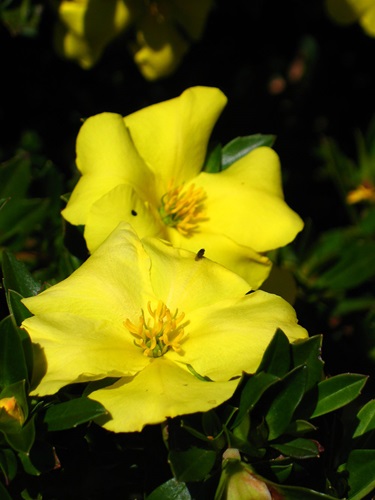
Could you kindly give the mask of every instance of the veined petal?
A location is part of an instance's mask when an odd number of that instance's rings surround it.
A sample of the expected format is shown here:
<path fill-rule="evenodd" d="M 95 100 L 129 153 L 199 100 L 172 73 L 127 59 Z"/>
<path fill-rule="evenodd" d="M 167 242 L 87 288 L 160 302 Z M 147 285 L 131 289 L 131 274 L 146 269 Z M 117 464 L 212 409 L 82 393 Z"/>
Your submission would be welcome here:
<path fill-rule="evenodd" d="M 145 425 L 160 423 L 170 417 L 192 413 L 208 411 L 222 403 L 231 397 L 237 387 L 239 380 L 224 382 L 204 382 L 199 380 L 182 367 L 163 358 L 153 360 L 147 367 L 134 377 L 127 377 L 120 380 L 113 385 L 91 393 L 89 397 L 101 403 L 110 413 L 113 418 L 102 426 L 114 432 L 130 432 L 141 431 Z"/>
<path fill-rule="evenodd" d="M 142 157 L 155 174 L 157 184 L 156 189 L 159 197 L 165 194 L 168 184 L 172 180 L 178 185 L 196 176 L 202 168 L 206 153 L 207 144 L 213 128 L 227 101 L 223 93 L 218 88 L 202 87 L 194 87 L 186 90 L 178 97 L 142 109 L 124 118 L 126 124 L 136 147 Z"/>
<path fill-rule="evenodd" d="M 307 334 L 306 330 L 297 324 L 296 314 L 292 306 L 278 296 L 261 291 L 257 291 L 244 297 L 215 303 L 205 308 L 194 310 L 189 316 L 190 323 L 186 329 L 187 336 L 183 346 L 184 351 L 182 355 L 170 350 L 165 356 L 171 360 L 192 365 L 195 371 L 201 375 L 220 381 L 241 375 L 242 371 L 249 373 L 254 373 L 258 367 L 265 350 L 277 329 L 281 328 L 291 341 L 306 338 Z"/>
<path fill-rule="evenodd" d="M 170 228 L 168 232 L 169 239 L 174 246 L 186 249 L 196 253 L 201 249 L 205 250 L 204 256 L 213 261 L 219 263 L 237 274 L 247 281 L 249 288 L 253 290 L 258 289 L 261 285 L 268 277 L 272 267 L 272 263 L 268 257 L 260 254 L 251 248 L 238 244 L 223 234 L 204 232 L 206 233 L 197 232 L 191 238 L 187 238 L 181 235 L 177 230 Z"/>
<path fill-rule="evenodd" d="M 47 314 L 53 312 L 62 312 L 69 313 L 99 321 L 109 320 L 116 324 L 121 325 L 126 318 L 138 318 L 142 307 L 146 305 L 148 300 L 155 300 L 150 280 L 150 260 L 137 236 L 128 224 L 123 223 L 119 226 L 87 261 L 82 264 L 77 270 L 64 280 L 36 296 L 23 299 L 25 305 L 34 315 Z"/>
<path fill-rule="evenodd" d="M 34 390 L 34 394 L 42 395 L 53 394 L 67 384 L 97 380 L 107 377 L 120 377 L 126 375 L 133 375 L 148 365 L 151 359 L 143 356 L 142 352 L 133 345 L 133 339 L 123 325 L 104 320 L 98 320 L 61 312 L 54 312 L 31 317 L 24 321 L 23 326 L 28 332 L 34 344 L 42 351 L 42 355 L 45 359 L 45 371 L 40 366 L 36 368 L 45 373 L 38 385 Z"/>
<path fill-rule="evenodd" d="M 186 314 L 190 311 L 227 298 L 244 296 L 249 290 L 249 285 L 241 277 L 225 268 L 205 258 L 201 259 L 197 258 L 195 253 L 173 247 L 168 243 L 152 238 L 144 238 L 143 243 L 144 247 L 152 262 L 151 273 L 151 281 L 155 295 L 165 302 L 171 310 L 178 309 Z"/>
<path fill-rule="evenodd" d="M 163 236 L 164 228 L 151 211 L 150 206 L 140 199 L 134 190 L 130 185 L 120 184 L 93 203 L 87 217 L 84 235 L 89 251 L 93 252 L 108 236 L 117 226 L 121 222 L 127 222 L 132 226 L 140 238 L 151 235 L 159 237 Z"/>
<path fill-rule="evenodd" d="M 207 219 L 199 224 L 199 230 L 203 233 L 207 232 L 224 234 L 239 244 L 250 247 L 259 252 L 271 250 L 285 245 L 293 240 L 298 232 L 303 229 L 303 220 L 284 202 L 281 183 L 280 167 L 278 157 L 272 149 L 265 147 L 261 147 L 251 152 L 224 171 L 217 174 L 202 173 L 193 181 L 197 186 L 203 188 L 206 193 Z"/>

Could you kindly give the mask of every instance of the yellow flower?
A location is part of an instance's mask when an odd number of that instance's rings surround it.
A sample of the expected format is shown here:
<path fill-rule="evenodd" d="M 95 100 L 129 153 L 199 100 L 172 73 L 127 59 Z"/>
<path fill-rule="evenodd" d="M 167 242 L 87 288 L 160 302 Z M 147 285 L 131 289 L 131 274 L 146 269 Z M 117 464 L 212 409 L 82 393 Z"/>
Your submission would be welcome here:
<path fill-rule="evenodd" d="M 23 299 L 24 304 L 35 315 L 23 321 L 23 326 L 46 359 L 46 373 L 34 391 L 38 395 L 53 394 L 66 384 L 99 380 L 108 377 L 119 377 L 118 381 L 108 387 L 93 391 L 89 397 L 102 403 L 113 418 L 102 425 L 108 429 L 117 432 L 139 431 L 147 424 L 160 423 L 168 417 L 209 410 L 230 398 L 237 386 L 243 370 L 250 373 L 256 371 L 261 358 L 278 326 L 293 340 L 306 337 L 306 331 L 297 324 L 294 309 L 280 297 L 259 291 L 246 295 L 249 286 L 239 276 L 205 258 L 198 259 L 190 252 L 176 248 L 156 238 L 145 238 L 142 242 L 128 224 L 122 223 L 79 269 L 66 279 L 34 297 Z M 192 374 L 208 377 L 211 381 L 203 380 Z"/>
<path fill-rule="evenodd" d="M 143 109 L 124 118 L 117 114 L 105 113 L 88 118 L 84 123 L 77 138 L 77 166 L 82 174 L 62 215 L 73 225 L 85 225 L 84 235 L 90 252 L 94 251 L 121 220 L 132 224 L 141 237 L 151 235 L 167 239 L 175 245 L 196 252 L 204 248 L 207 257 L 224 265 L 246 278 L 253 288 L 257 288 L 269 274 L 271 263 L 267 257 L 259 254 L 282 246 L 292 241 L 303 225 L 299 216 L 287 206 L 283 198 L 279 158 L 271 148 L 261 147 L 249 153 L 220 173 L 212 174 L 201 172 L 204 163 L 208 141 L 214 125 L 226 103 L 226 98 L 219 89 L 206 87 L 194 87 L 183 92 L 181 96 Z"/>
<path fill-rule="evenodd" d="M 213 5 L 213 0 L 60 0 L 57 9 L 59 19 L 55 34 L 55 43 L 58 50 L 64 57 L 75 60 L 85 69 L 92 67 L 100 58 L 106 46 L 121 33 L 133 29 L 135 34 L 134 40 L 129 43 L 135 62 L 146 79 L 153 80 L 170 75 L 178 67 L 191 44 L 202 36 L 207 17 Z"/>
<path fill-rule="evenodd" d="M 25 417 L 22 409 L 18 402 L 14 396 L 10 397 L 0 398 L 0 424 L 6 422 L 13 421 L 11 422 L 16 422 L 21 425 L 25 422 Z"/>
<path fill-rule="evenodd" d="M 128 2 L 121 0 L 62 0 L 57 7 L 59 19 L 55 32 L 55 44 L 58 52 L 68 59 L 76 60 L 84 69 L 91 68 L 99 59 L 106 46 L 120 33 L 130 26 L 135 16 L 131 4 L 135 2 Z"/>
<path fill-rule="evenodd" d="M 326 0 L 326 8 L 328 13 L 334 20 L 340 24 L 349 24 L 358 21 L 368 36 L 375 36 L 375 0 Z"/>

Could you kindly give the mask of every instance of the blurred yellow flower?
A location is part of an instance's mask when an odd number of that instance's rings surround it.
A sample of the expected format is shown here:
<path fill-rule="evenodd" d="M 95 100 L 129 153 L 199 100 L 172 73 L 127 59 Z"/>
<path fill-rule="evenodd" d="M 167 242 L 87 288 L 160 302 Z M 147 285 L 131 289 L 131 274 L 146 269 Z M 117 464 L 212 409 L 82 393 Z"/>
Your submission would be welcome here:
<path fill-rule="evenodd" d="M 331 18 L 340 24 L 349 24 L 358 21 L 361 26 L 368 36 L 375 36 L 375 0 L 326 0 L 326 8 L 328 13 Z"/>
<path fill-rule="evenodd" d="M 303 226 L 301 218 L 287 206 L 283 198 L 279 157 L 270 147 L 257 148 L 235 162 L 224 171 L 214 174 L 201 172 L 205 159 L 208 141 L 213 127 L 226 103 L 226 97 L 217 88 L 195 87 L 187 90 L 179 97 L 143 109 L 124 118 L 117 114 L 105 113 L 88 118 L 84 123 L 77 138 L 77 166 L 82 174 L 62 214 L 66 220 L 75 225 L 85 225 L 84 235 L 90 252 L 94 251 L 122 220 L 131 223 L 141 237 L 151 235 L 167 239 L 175 245 L 196 252 L 204 248 L 207 257 L 224 265 L 247 279 L 252 288 L 258 288 L 269 274 L 271 263 L 267 257 L 259 254 L 282 246 L 292 241 Z"/>
<path fill-rule="evenodd" d="M 59 53 L 65 57 L 76 61 L 85 69 L 91 68 L 99 59 L 107 45 L 123 32 L 133 30 L 135 35 L 133 40 L 129 34 L 126 41 L 142 74 L 146 79 L 153 80 L 170 75 L 178 67 L 191 44 L 201 38 L 208 15 L 213 5 L 213 0 L 60 0 L 56 7 L 59 20 L 55 32 L 55 44 Z"/>
<path fill-rule="evenodd" d="M 107 429 L 117 432 L 139 431 L 147 424 L 160 423 L 168 417 L 208 410 L 217 406 L 231 397 L 237 386 L 242 372 L 254 373 L 266 348 L 278 327 L 286 333 L 291 341 L 306 337 L 307 333 L 297 322 L 294 309 L 280 297 L 260 291 L 245 295 L 249 285 L 237 275 L 205 258 L 198 259 L 190 252 L 176 248 L 156 238 L 145 238 L 142 242 L 128 224 L 122 223 L 79 269 L 68 278 L 38 295 L 23 300 L 24 305 L 35 315 L 23 321 L 23 326 L 46 359 L 46 373 L 33 393 L 41 396 L 54 393 L 67 384 L 100 380 L 109 377 L 119 378 L 112 385 L 93 391 L 89 397 L 102 403 L 111 414 L 112 419 L 101 423 Z"/>

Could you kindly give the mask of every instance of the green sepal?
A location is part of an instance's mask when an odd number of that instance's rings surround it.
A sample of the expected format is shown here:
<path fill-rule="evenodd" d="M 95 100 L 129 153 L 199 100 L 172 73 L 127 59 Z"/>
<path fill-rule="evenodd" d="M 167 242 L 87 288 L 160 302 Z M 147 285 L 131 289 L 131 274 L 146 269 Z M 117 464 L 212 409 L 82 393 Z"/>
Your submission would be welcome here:
<path fill-rule="evenodd" d="M 18 452 L 28 453 L 33 445 L 35 438 L 35 418 L 33 415 L 25 425 L 16 432 L 5 432 L 4 435 L 5 439 L 11 448 Z"/>

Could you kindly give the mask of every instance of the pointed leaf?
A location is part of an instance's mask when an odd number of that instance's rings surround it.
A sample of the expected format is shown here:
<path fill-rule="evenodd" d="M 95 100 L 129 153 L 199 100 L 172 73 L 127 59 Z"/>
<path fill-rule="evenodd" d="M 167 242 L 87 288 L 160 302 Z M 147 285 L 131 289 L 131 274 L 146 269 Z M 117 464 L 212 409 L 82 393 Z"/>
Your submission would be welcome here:
<path fill-rule="evenodd" d="M 22 262 L 18 261 L 12 253 L 5 251 L 2 258 L 2 266 L 5 290 L 13 290 L 19 293 L 23 297 L 28 297 L 37 294 L 41 288 L 41 284 L 35 280 Z"/>
<path fill-rule="evenodd" d="M 216 173 L 221 171 L 221 161 L 222 149 L 220 144 L 218 144 L 208 155 L 208 157 L 206 158 L 203 170 L 204 171 L 208 173 Z"/>
<path fill-rule="evenodd" d="M 108 413 L 106 409 L 98 402 L 87 398 L 81 397 L 65 402 L 56 404 L 47 408 L 43 420 L 49 431 L 58 431 L 71 428 L 99 417 Z"/>
<path fill-rule="evenodd" d="M 264 354 L 261 362 L 256 373 L 263 371 L 274 375 L 280 377 L 284 376 L 290 370 L 290 347 L 288 337 L 279 329 L 278 329 L 267 348 Z"/>
<path fill-rule="evenodd" d="M 318 443 L 315 441 L 303 438 L 297 438 L 297 439 L 290 441 L 286 443 L 272 443 L 271 447 L 279 451 L 284 455 L 292 458 L 303 459 L 318 457 L 320 452 Z"/>
<path fill-rule="evenodd" d="M 308 369 L 307 374 L 306 391 L 322 380 L 324 363 L 321 357 L 321 352 L 322 336 L 318 335 L 305 340 L 291 344 L 291 349 L 294 367 L 305 364 Z"/>
<path fill-rule="evenodd" d="M 246 155 L 251 151 L 261 146 L 267 146 L 271 147 L 275 140 L 275 136 L 271 135 L 254 134 L 254 135 L 239 137 L 236 138 L 231 141 L 222 148 L 222 170 L 226 169 L 232 164 L 237 161 L 241 158 Z"/>
<path fill-rule="evenodd" d="M 177 481 L 175 478 L 172 478 L 155 489 L 151 494 L 146 497 L 146 500 L 191 500 L 191 496 L 187 487 L 185 483 Z"/>
<path fill-rule="evenodd" d="M 375 450 L 353 450 L 350 454 L 346 465 L 346 469 L 349 473 L 348 482 L 350 488 L 348 499 L 351 500 L 361 500 L 368 494 L 374 492 L 375 486 Z"/>
<path fill-rule="evenodd" d="M 311 416 L 313 418 L 323 415 L 345 406 L 358 397 L 367 380 L 367 376 L 356 374 L 340 374 L 320 382 L 317 387 L 318 395 L 318 400 L 314 410 Z"/>
<path fill-rule="evenodd" d="M 280 388 L 273 398 L 271 405 L 265 417 L 269 430 L 268 440 L 272 440 L 280 436 L 286 429 L 290 423 L 296 409 L 301 401 L 305 391 L 307 374 L 307 367 L 304 365 L 295 369 L 287 375 L 284 378 L 276 388 Z"/>
<path fill-rule="evenodd" d="M 360 410 L 357 415 L 359 422 L 353 434 L 353 438 L 355 439 L 355 448 L 375 448 L 375 400 L 371 400 L 366 403 Z"/>
<path fill-rule="evenodd" d="M 28 373 L 23 349 L 18 328 L 14 326 L 11 316 L 8 316 L 0 322 L 0 390 L 16 382 L 23 380 L 28 380 Z"/>
<path fill-rule="evenodd" d="M 186 451 L 171 451 L 169 454 L 169 459 L 173 473 L 177 480 L 182 482 L 199 481 L 206 479 L 215 463 L 217 454 L 215 451 L 203 449 L 197 447 L 193 447 Z"/>

